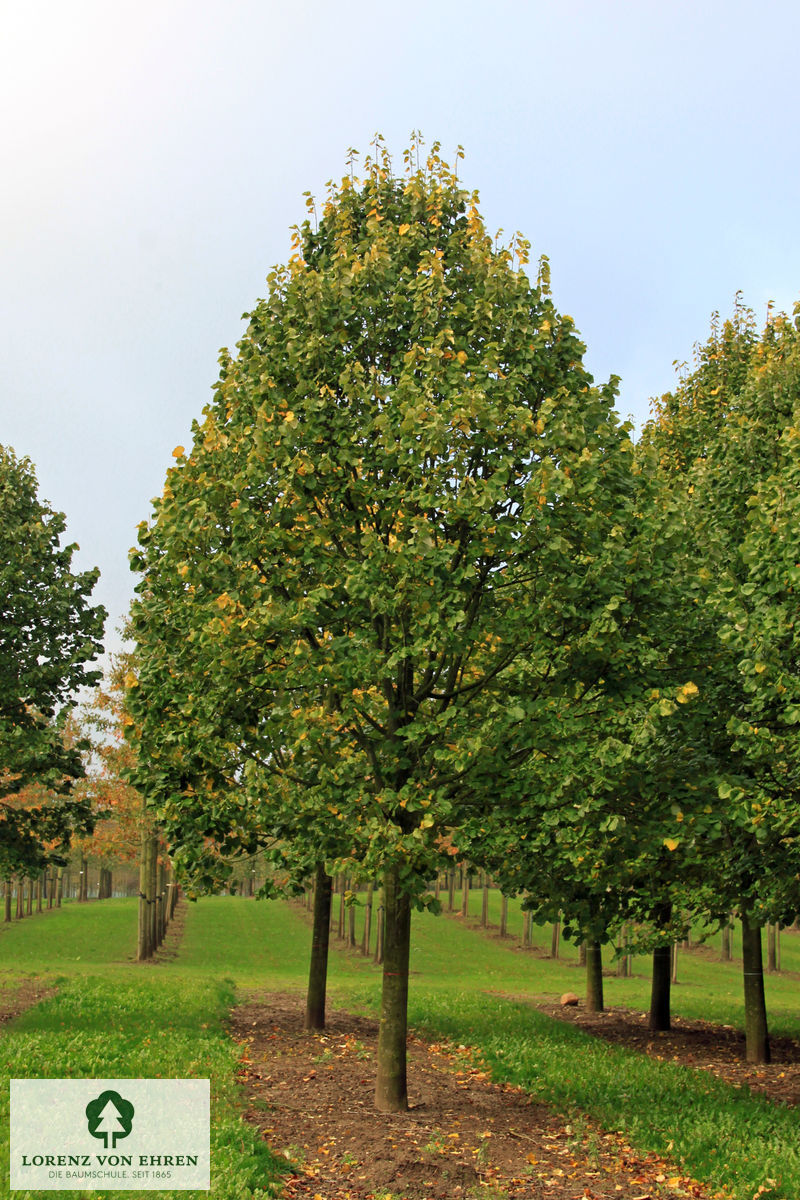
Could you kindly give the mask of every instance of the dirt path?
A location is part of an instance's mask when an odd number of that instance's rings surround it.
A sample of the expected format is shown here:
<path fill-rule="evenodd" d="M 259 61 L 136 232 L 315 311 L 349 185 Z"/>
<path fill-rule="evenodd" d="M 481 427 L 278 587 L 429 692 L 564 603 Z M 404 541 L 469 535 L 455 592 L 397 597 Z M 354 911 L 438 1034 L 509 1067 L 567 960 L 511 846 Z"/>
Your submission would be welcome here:
<path fill-rule="evenodd" d="M 773 1102 L 794 1106 L 800 1103 L 800 1044 L 789 1038 L 771 1038 L 772 1063 L 756 1067 L 746 1063 L 744 1034 L 729 1026 L 714 1025 L 710 1022 L 672 1017 L 672 1030 L 664 1033 L 653 1033 L 647 1027 L 647 1014 L 616 1005 L 599 1014 L 589 1013 L 581 1006 L 574 1008 L 551 1004 L 535 1004 L 540 1012 L 577 1025 L 587 1032 L 610 1042 L 640 1051 L 661 1060 L 676 1062 L 688 1067 L 707 1070 L 732 1085 L 748 1087 L 751 1091 L 765 1095 Z"/>
<path fill-rule="evenodd" d="M 56 993 L 56 987 L 36 978 L 19 981 L 15 986 L 3 987 L 0 991 L 0 1032 L 2 1032 L 2 1026 L 36 1004 Z"/>
<path fill-rule="evenodd" d="M 274 1149 L 285 1152 L 298 1169 L 287 1178 L 283 1193 L 287 1200 L 375 1200 L 387 1192 L 404 1200 L 466 1200 L 470 1198 L 525 1200 L 674 1200 L 680 1197 L 708 1197 L 710 1193 L 660 1159 L 635 1153 L 618 1135 L 606 1133 L 587 1121 L 572 1127 L 519 1089 L 493 1083 L 465 1049 L 411 1039 L 409 1045 L 409 1113 L 394 1115 L 376 1114 L 372 1105 L 377 1024 L 369 1019 L 340 1011 L 330 1013 L 326 1033 L 312 1036 L 302 1031 L 302 1000 L 282 993 L 237 1007 L 232 1017 L 232 1034 L 242 1045 L 241 1079 L 248 1098 L 247 1115 Z"/>

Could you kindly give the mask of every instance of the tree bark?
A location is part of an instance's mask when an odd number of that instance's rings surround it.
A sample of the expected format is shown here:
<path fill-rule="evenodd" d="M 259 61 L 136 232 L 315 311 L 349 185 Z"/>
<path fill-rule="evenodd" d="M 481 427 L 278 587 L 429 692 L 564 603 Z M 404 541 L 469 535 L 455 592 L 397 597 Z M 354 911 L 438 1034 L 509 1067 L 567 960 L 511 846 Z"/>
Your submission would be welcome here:
<path fill-rule="evenodd" d="M 145 961 L 151 956 L 152 952 L 150 937 L 150 927 L 148 894 L 150 877 L 149 850 L 151 843 L 150 834 L 146 831 L 142 833 L 140 849 L 140 859 L 138 921 L 137 961 Z"/>
<path fill-rule="evenodd" d="M 731 928 L 730 923 L 723 925 L 721 932 L 721 957 L 723 961 L 731 961 L 732 955 L 732 945 Z"/>
<path fill-rule="evenodd" d="M 316 869 L 316 879 L 314 893 L 314 909 L 311 954 L 305 1018 L 305 1030 L 320 1030 L 325 1028 L 326 984 L 330 931 L 330 917 L 332 902 L 332 879 L 325 870 L 324 864 L 320 863 Z"/>
<path fill-rule="evenodd" d="M 603 990 L 602 959 L 602 947 L 600 941 L 587 941 L 586 1007 L 588 1012 L 600 1012 L 604 1011 Z"/>
<path fill-rule="evenodd" d="M 469 912 L 469 895 L 470 885 L 469 874 L 465 866 L 462 872 L 463 883 L 462 898 L 462 909 L 461 907 L 462 916 L 467 917 Z"/>
<path fill-rule="evenodd" d="M 448 872 L 448 912 L 452 913 L 454 909 L 455 888 L 456 880 L 456 872 L 454 868 Z"/>
<path fill-rule="evenodd" d="M 761 927 L 750 922 L 749 913 L 743 912 L 741 917 L 745 1015 L 746 1062 L 762 1065 L 771 1062 L 764 988 Z"/>
<path fill-rule="evenodd" d="M 10 880 L 6 880 L 4 884 L 4 921 L 7 923 L 11 922 L 12 916 L 12 889 Z"/>
<path fill-rule="evenodd" d="M 370 950 L 373 900 L 374 886 L 370 881 L 368 887 L 365 904 L 364 926 L 361 951 L 364 956 L 369 956 Z"/>
<path fill-rule="evenodd" d="M 501 897 L 500 935 L 501 939 L 507 936 L 508 910 L 508 898 L 504 893 Z"/>
<path fill-rule="evenodd" d="M 664 945 L 655 947 L 653 951 L 652 966 L 651 998 L 649 1016 L 649 1029 L 658 1032 L 671 1030 L 671 1003 L 672 945 L 668 943 Z"/>
<path fill-rule="evenodd" d="M 405 1111 L 408 1107 L 406 1057 L 408 988 L 411 912 L 410 897 L 400 888 L 398 868 L 392 868 L 386 871 L 384 882 L 385 923 L 383 983 L 377 1057 L 377 1073 L 375 1097 L 376 1108 L 382 1112 Z"/>
<path fill-rule="evenodd" d="M 526 910 L 524 914 L 523 927 L 523 947 L 529 948 L 531 945 L 531 932 L 532 920 L 530 911 Z"/>
<path fill-rule="evenodd" d="M 557 919 L 552 925 L 551 936 L 551 959 L 558 959 L 559 955 L 560 937 L 560 920 Z"/>

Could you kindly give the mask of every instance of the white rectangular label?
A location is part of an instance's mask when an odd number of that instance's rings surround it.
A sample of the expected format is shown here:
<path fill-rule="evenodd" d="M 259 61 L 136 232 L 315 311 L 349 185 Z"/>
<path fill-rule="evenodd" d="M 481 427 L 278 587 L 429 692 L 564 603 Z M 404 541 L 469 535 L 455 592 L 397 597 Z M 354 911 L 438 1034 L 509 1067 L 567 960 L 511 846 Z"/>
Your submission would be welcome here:
<path fill-rule="evenodd" d="M 10 1184 L 12 1190 L 208 1190 L 210 1182 L 210 1080 L 121 1079 L 91 1080 L 12 1079 L 10 1083 Z"/>

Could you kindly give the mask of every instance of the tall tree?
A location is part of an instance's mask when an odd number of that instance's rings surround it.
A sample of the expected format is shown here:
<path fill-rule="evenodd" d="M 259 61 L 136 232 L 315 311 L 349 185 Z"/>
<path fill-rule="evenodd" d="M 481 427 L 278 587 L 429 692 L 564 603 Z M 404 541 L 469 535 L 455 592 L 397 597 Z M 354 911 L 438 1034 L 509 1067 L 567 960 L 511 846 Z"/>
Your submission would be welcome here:
<path fill-rule="evenodd" d="M 0 871 L 7 875 L 17 871 L 32 874 L 68 849 L 71 833 L 91 825 L 91 806 L 70 797 L 74 782 L 84 774 L 82 756 L 86 743 L 70 734 L 68 721 L 78 687 L 94 684 L 100 673 L 89 666 L 100 653 L 105 611 L 89 602 L 98 571 L 73 573 L 71 563 L 75 545 L 60 545 L 66 524 L 65 517 L 37 498 L 37 484 L 32 464 L 6 447 L 0 447 L 0 833 Z"/>
<path fill-rule="evenodd" d="M 772 316 L 759 336 L 751 312 L 738 302 L 732 319 L 721 324 L 715 319 L 709 340 L 697 350 L 695 366 L 673 393 L 660 399 L 643 437 L 658 453 L 666 484 L 682 494 L 688 511 L 686 577 L 706 631 L 705 714 L 692 733 L 706 769 L 698 779 L 714 799 L 714 813 L 703 846 L 714 897 L 714 916 L 722 920 L 727 908 L 740 914 L 743 932 L 747 1058 L 763 1062 L 769 1055 L 761 960 L 761 929 L 766 921 L 794 915 L 800 907 L 792 816 L 796 810 L 786 769 L 794 742 L 789 722 L 778 716 L 793 668 L 790 640 L 772 642 L 770 671 L 759 647 L 770 643 L 775 618 L 787 631 L 791 626 L 791 577 L 787 572 L 793 547 L 783 547 L 774 530 L 788 527 L 778 518 L 791 474 L 798 377 L 797 328 L 786 316 Z M 774 726 L 760 720 L 769 709 L 776 718 Z M 777 602 L 782 590 L 789 610 Z"/>
<path fill-rule="evenodd" d="M 168 737 L 189 758 L 203 738 L 231 748 L 246 803 L 302 816 L 314 828 L 318 861 L 338 858 L 342 832 L 360 869 L 383 879 L 386 938 L 375 1104 L 384 1111 L 406 1108 L 406 1013 L 411 909 L 425 903 L 426 880 L 449 860 L 449 838 L 474 806 L 476 766 L 492 763 L 496 778 L 515 769 L 516 730 L 535 721 L 553 724 L 547 698 L 567 684 L 574 638 L 590 640 L 610 587 L 594 568 L 613 536 L 619 501 L 630 489 L 631 442 L 613 413 L 613 386 L 593 388 L 572 321 L 553 306 L 544 259 L 534 286 L 522 269 L 529 248 L 521 237 L 504 247 L 487 236 L 474 193 L 465 192 L 435 146 L 422 166 L 413 146 L 398 178 L 379 143 L 360 180 L 351 171 L 328 195 L 318 224 L 309 218 L 295 233 L 293 257 L 269 276 L 269 296 L 256 307 L 236 357 L 223 354 L 221 379 L 188 453 L 179 447 L 151 525 L 143 525 L 134 566 L 144 572 L 134 623 L 141 663 L 132 701 L 146 760 L 157 777 L 165 756 L 163 714 L 172 704 Z M 526 690 L 512 690 L 524 658 Z M 179 680 L 181 711 L 170 699 Z M 178 812 L 180 797 L 161 802 Z"/>

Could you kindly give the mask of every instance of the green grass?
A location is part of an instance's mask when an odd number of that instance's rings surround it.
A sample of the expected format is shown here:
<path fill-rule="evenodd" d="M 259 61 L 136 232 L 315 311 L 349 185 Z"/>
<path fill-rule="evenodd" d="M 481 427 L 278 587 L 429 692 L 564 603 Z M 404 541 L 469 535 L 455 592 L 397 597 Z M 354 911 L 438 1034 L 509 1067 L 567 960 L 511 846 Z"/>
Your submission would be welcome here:
<path fill-rule="evenodd" d="M 301 1005 L 309 944 L 309 919 L 301 907 L 226 897 L 207 899 L 189 907 L 184 941 L 177 958 L 144 967 L 134 964 L 135 900 L 67 907 L 13 924 L 0 933 L 0 987 L 12 988 L 31 975 L 61 980 L 58 994 L 16 1020 L 1 1039 L 5 1074 L 27 1077 L 210 1077 L 212 1081 L 212 1196 L 226 1200 L 270 1195 L 279 1165 L 239 1117 L 240 1095 L 233 1075 L 237 1054 L 221 1024 L 236 990 L 296 990 Z M 766 1195 L 793 1200 L 800 1198 L 799 1130 L 796 1112 L 770 1105 L 710 1077 L 600 1043 L 505 996 L 531 1000 L 584 989 L 576 951 L 563 942 L 559 960 L 549 960 L 550 929 L 533 927 L 535 950 L 521 950 L 518 936 L 503 940 L 476 927 L 481 895 L 473 893 L 470 919 L 414 914 L 410 1018 L 420 1030 L 479 1048 L 495 1077 L 517 1083 L 573 1119 L 579 1112 L 623 1133 L 640 1149 L 663 1153 L 690 1174 L 717 1187 L 727 1186 L 738 1200 L 749 1200 L 769 1178 L 779 1181 Z M 679 983 L 673 991 L 674 1012 L 742 1026 L 741 964 L 715 961 L 714 948 L 679 956 Z M 376 1012 L 381 973 L 371 960 L 333 948 L 330 967 L 331 1003 Z M 785 974 L 767 978 L 772 1030 L 800 1036 L 796 1005 L 797 979 Z M 606 1002 L 646 1009 L 649 997 L 648 962 L 635 959 L 633 978 L 606 977 Z M 782 964 L 793 972 L 800 964 L 800 937 L 783 934 Z M 521 935 L 523 917 L 512 901 L 508 928 Z M 499 897 L 491 894 L 490 922 L 499 920 Z M 7 1105 L 8 1088 L 3 1084 L 0 1101 Z"/>

